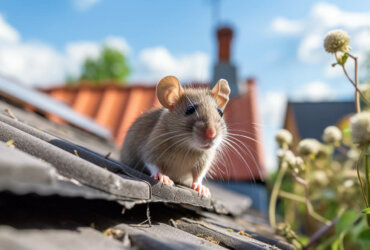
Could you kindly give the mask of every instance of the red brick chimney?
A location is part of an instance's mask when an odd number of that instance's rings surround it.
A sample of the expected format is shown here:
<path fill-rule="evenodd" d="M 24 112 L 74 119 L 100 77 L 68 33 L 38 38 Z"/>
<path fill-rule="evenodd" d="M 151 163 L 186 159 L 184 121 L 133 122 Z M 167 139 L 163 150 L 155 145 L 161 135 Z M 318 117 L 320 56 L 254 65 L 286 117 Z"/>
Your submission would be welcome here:
<path fill-rule="evenodd" d="M 230 62 L 231 50 L 231 43 L 233 35 L 233 32 L 231 28 L 227 27 L 220 27 L 217 31 L 218 45 L 219 51 L 218 49 L 218 54 L 219 62 Z"/>

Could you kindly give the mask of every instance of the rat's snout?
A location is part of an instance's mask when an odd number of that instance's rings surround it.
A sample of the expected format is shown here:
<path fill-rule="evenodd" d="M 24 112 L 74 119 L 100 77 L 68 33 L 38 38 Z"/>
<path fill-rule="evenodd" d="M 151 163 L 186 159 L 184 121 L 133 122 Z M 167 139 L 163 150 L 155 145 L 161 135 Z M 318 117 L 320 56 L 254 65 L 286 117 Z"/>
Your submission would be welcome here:
<path fill-rule="evenodd" d="M 205 137 L 208 139 L 214 139 L 214 138 L 216 135 L 216 131 L 214 127 L 207 127 L 205 131 Z"/>
<path fill-rule="evenodd" d="M 216 124 L 206 122 L 202 121 L 198 121 L 193 128 L 194 138 L 196 142 L 196 146 L 197 148 L 208 149 L 216 145 L 218 136 L 218 132 Z"/>

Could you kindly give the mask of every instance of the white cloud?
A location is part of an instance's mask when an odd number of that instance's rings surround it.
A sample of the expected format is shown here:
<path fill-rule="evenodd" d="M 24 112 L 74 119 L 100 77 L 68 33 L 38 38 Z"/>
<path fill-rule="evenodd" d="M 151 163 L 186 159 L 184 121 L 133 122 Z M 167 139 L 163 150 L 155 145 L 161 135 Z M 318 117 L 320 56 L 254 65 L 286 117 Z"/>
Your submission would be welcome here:
<path fill-rule="evenodd" d="M 17 31 L 4 21 L 0 14 L 0 48 L 0 74 L 17 79 L 26 85 L 36 87 L 49 87 L 64 83 L 67 76 L 76 77 L 80 75 L 83 63 L 86 58 L 97 58 L 104 46 L 112 47 L 131 57 L 131 49 L 125 38 L 110 36 L 100 42 L 84 41 L 69 42 L 63 51 L 58 51 L 46 44 L 42 43 L 34 43 L 26 41 L 21 41 L 20 37 Z M 178 76 L 182 82 L 204 81 L 209 79 L 209 71 L 210 59 L 205 53 L 197 52 L 179 56 L 172 55 L 166 48 L 160 47 L 145 49 L 138 53 L 138 57 L 130 58 L 133 62 L 134 74 L 131 79 L 137 82 L 154 84 L 161 78 L 166 75 L 172 74 Z"/>
<path fill-rule="evenodd" d="M 0 43 L 3 42 L 17 42 L 20 40 L 20 36 L 16 29 L 15 29 L 7 23 L 1 14 L 0 15 Z"/>
<path fill-rule="evenodd" d="M 351 44 L 354 49 L 359 49 L 363 51 L 370 51 L 370 25 L 368 29 L 360 30 L 352 39 Z"/>
<path fill-rule="evenodd" d="M 99 55 L 101 50 L 101 46 L 97 43 L 85 41 L 81 41 L 79 42 L 75 42 L 67 44 L 65 51 L 64 59 L 66 68 L 66 74 L 73 77 L 77 77 L 81 72 L 81 66 L 84 62 L 86 58 L 91 58 L 93 59 L 98 58 Z"/>
<path fill-rule="evenodd" d="M 302 32 L 303 28 L 303 23 L 300 21 L 293 20 L 289 20 L 285 18 L 281 17 L 277 17 L 272 21 L 271 26 L 272 30 L 276 32 L 281 34 L 292 35 L 296 35 Z"/>
<path fill-rule="evenodd" d="M 365 13 L 367 12 L 362 13 L 343 11 L 336 6 L 332 4 L 324 3 L 318 3 L 312 8 L 311 15 L 311 20 L 315 21 L 317 24 L 321 24 L 325 28 L 335 28 L 339 26 L 344 27 L 342 28 L 348 29 L 363 28 L 370 27 L 370 13 Z"/>
<path fill-rule="evenodd" d="M 277 169 L 276 149 L 276 144 L 273 139 L 275 134 L 277 130 L 283 126 L 283 121 L 285 113 L 287 101 L 287 96 L 282 92 L 267 92 L 260 100 L 259 107 L 261 107 L 261 113 L 263 125 L 263 137 L 265 138 L 264 143 L 265 166 L 267 171 L 271 172 Z"/>
<path fill-rule="evenodd" d="M 297 91 L 293 92 L 292 99 L 296 101 L 324 101 L 333 100 L 337 94 L 327 83 L 320 81 L 315 81 L 305 84 L 298 89 Z"/>
<path fill-rule="evenodd" d="M 282 92 L 268 92 L 263 96 L 262 100 L 264 101 L 260 104 L 261 106 L 262 118 L 264 126 L 273 127 L 278 127 L 282 126 L 282 121 L 286 106 L 287 100 L 287 99 L 286 95 Z"/>
<path fill-rule="evenodd" d="M 152 84 L 156 82 L 166 75 L 176 75 L 182 82 L 189 81 L 205 81 L 209 79 L 209 71 L 210 59 L 207 54 L 200 52 L 195 52 L 191 54 L 176 56 L 172 55 L 165 47 L 155 47 L 142 50 L 139 55 L 139 61 L 137 66 L 137 70 L 132 77 L 133 81 L 138 82 L 144 81 Z"/>
<path fill-rule="evenodd" d="M 121 37 L 118 37 L 110 36 L 106 38 L 105 37 L 104 44 L 109 47 L 114 48 L 122 52 L 126 55 L 130 54 L 131 50 L 131 49 L 129 45 L 126 40 Z"/>
<path fill-rule="evenodd" d="M 325 54 L 324 55 L 323 44 L 323 36 L 322 36 L 318 34 L 312 34 L 303 38 L 298 48 L 298 57 L 301 61 L 305 62 L 314 63 L 319 62 Z"/>
<path fill-rule="evenodd" d="M 12 77 L 29 86 L 38 87 L 49 87 L 64 83 L 67 76 L 77 77 L 81 73 L 82 65 L 86 58 L 97 58 L 105 43 L 105 42 L 98 43 L 86 41 L 70 42 L 65 46 L 65 50 L 61 52 L 57 51 L 52 47 L 46 44 L 40 43 L 25 42 L 5 43 L 0 43 L 0 73 L 6 76 Z"/>
<path fill-rule="evenodd" d="M 335 5 L 327 3 L 317 3 L 312 8 L 308 16 L 298 20 L 292 20 L 281 17 L 274 19 L 271 24 L 279 34 L 285 34 L 290 31 L 295 34 L 299 33 L 304 34 L 300 40 L 298 47 L 297 54 L 298 59 L 304 63 L 318 63 L 320 62 L 326 65 L 330 65 L 335 60 L 334 57 L 329 57 L 323 48 L 323 41 L 327 33 L 333 29 L 343 29 L 347 31 L 351 37 L 350 45 L 353 47 L 352 53 L 357 55 L 361 58 L 364 58 L 367 52 L 370 51 L 370 12 L 352 12 L 340 9 Z M 326 68 L 323 73 L 328 77 L 335 77 L 339 76 L 339 71 L 337 70 L 332 71 Z"/>
<path fill-rule="evenodd" d="M 100 2 L 102 0 L 72 0 L 73 5 L 77 10 L 81 11 L 85 11 L 89 9 Z"/>
<path fill-rule="evenodd" d="M 94 58 L 98 57 L 103 47 L 107 46 L 115 48 L 127 54 L 130 50 L 128 43 L 122 37 L 107 37 L 103 42 L 80 41 L 68 43 L 65 47 L 64 51 L 60 52 L 56 50 L 52 47 L 46 44 L 38 42 L 39 43 L 25 41 L 21 41 L 18 31 L 13 28 L 4 20 L 0 13 L 0 74 L 13 78 L 29 86 L 42 87 L 47 87 L 64 83 L 67 76 L 77 77 L 81 72 L 81 68 L 84 62 L 87 57 Z"/>

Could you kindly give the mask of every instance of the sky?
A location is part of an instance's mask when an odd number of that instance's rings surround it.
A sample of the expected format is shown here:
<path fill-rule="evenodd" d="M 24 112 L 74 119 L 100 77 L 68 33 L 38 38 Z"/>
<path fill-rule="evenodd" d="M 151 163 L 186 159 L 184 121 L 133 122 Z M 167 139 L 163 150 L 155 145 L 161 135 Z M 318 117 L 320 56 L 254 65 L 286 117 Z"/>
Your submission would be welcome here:
<path fill-rule="evenodd" d="M 215 32 L 217 25 L 230 25 L 235 31 L 232 47 L 232 61 L 238 68 L 238 76 L 241 81 L 251 76 L 257 79 L 260 119 L 260 126 L 263 130 L 263 144 L 265 145 L 266 167 L 270 170 L 276 168 L 274 134 L 281 126 L 287 100 L 352 100 L 353 90 L 340 69 L 331 67 L 334 57 L 323 50 L 323 40 L 328 31 L 335 29 L 345 29 L 351 37 L 352 54 L 358 55 L 361 66 L 370 48 L 370 1 L 322 1 L 306 0 L 294 1 L 278 0 L 274 1 L 248 0 L 158 0 L 154 1 L 142 0 L 131 1 L 97 0 L 60 0 L 48 1 L 40 0 L 26 1 L 15 0 L 11 1 L 0 0 L 0 74 L 15 78 L 29 87 L 50 87 L 63 84 L 67 76 L 78 76 L 85 58 L 98 56 L 103 46 L 108 45 L 116 48 L 125 53 L 133 71 L 129 79 L 130 83 L 154 84 L 165 75 L 174 74 L 182 81 L 209 81 L 217 55 Z"/>

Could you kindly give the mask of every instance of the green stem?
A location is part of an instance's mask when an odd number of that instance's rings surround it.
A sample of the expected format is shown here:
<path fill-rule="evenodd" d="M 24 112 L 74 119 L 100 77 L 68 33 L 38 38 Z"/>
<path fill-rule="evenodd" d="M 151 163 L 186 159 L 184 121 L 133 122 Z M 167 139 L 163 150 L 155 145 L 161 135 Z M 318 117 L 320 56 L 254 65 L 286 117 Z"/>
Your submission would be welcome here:
<path fill-rule="evenodd" d="M 368 146 L 366 144 L 365 149 L 366 151 L 364 159 L 365 163 L 366 182 L 367 186 L 367 200 L 370 201 L 370 181 L 369 177 L 370 178 L 369 174 L 370 170 L 369 169 L 368 158 L 368 154 L 367 150 Z M 369 227 L 370 225 L 370 215 L 367 215 L 367 221 Z"/>
<path fill-rule="evenodd" d="M 298 202 L 305 203 L 309 215 L 313 218 L 322 223 L 326 225 L 330 225 L 331 221 L 330 221 L 318 214 L 316 212 L 313 207 L 312 203 L 308 200 L 307 202 L 307 199 L 297 195 L 287 192 L 280 190 L 279 192 L 279 196 L 288 199 L 293 200 Z"/>
<path fill-rule="evenodd" d="M 369 103 L 367 99 L 364 95 L 359 89 L 359 84 L 358 61 L 358 57 L 354 56 L 349 53 L 347 53 L 349 56 L 350 57 L 354 60 L 355 64 L 355 80 L 354 84 L 353 81 L 352 82 L 356 90 L 355 94 L 356 106 L 357 112 L 360 112 L 361 110 L 359 96 L 361 96 L 361 97 L 368 107 L 369 105 Z M 349 77 L 350 81 L 352 81 L 351 80 Z M 347 76 L 348 78 L 348 73 Z"/>
<path fill-rule="evenodd" d="M 295 194 L 290 193 L 282 190 L 279 191 L 279 196 L 283 198 L 289 199 L 295 201 L 303 203 L 305 203 L 305 198 L 297 195 Z"/>
<path fill-rule="evenodd" d="M 366 179 L 367 188 L 368 202 L 370 199 L 370 187 L 369 172 L 368 157 L 367 153 L 365 153 L 364 159 L 365 163 Z"/>
<path fill-rule="evenodd" d="M 277 178 L 274 184 L 271 195 L 270 199 L 269 208 L 269 219 L 271 227 L 275 229 L 276 227 L 276 216 L 275 218 L 276 211 L 275 213 L 276 208 L 276 204 L 278 196 L 279 191 L 281 186 L 282 181 L 287 169 L 287 164 L 284 162 L 282 162 L 280 169 L 278 173 Z"/>
<path fill-rule="evenodd" d="M 356 164 L 356 166 L 357 174 L 361 189 L 362 196 L 364 200 L 366 207 L 369 207 L 366 197 L 364 188 L 360 174 L 359 168 L 360 162 L 362 158 L 364 153 L 364 149 L 362 149 L 358 160 Z"/>
<path fill-rule="evenodd" d="M 305 181 L 307 180 L 301 178 L 295 174 L 293 174 L 294 177 L 296 181 L 304 186 L 305 192 L 305 197 L 304 201 L 306 205 L 307 210 L 307 214 L 311 216 L 313 218 L 321 222 L 326 225 L 329 225 L 331 222 L 317 213 L 316 213 L 310 200 L 309 199 L 309 188 L 308 181 Z M 298 200 L 301 201 L 301 200 L 302 199 Z M 291 195 L 290 197 L 292 197 Z"/>

